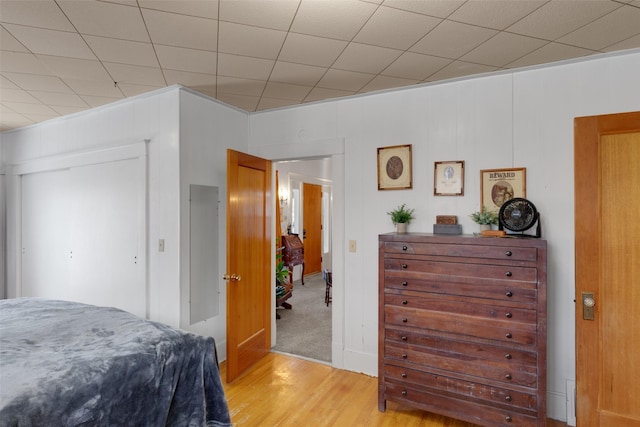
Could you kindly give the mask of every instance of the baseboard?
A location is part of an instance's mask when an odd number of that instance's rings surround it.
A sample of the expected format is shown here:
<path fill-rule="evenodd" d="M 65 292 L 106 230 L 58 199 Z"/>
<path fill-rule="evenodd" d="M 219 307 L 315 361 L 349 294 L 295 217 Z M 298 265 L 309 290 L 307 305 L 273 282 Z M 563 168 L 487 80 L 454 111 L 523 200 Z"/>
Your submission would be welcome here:
<path fill-rule="evenodd" d="M 343 369 L 372 376 L 377 377 L 378 373 L 378 359 L 376 355 L 344 349 L 342 353 L 343 357 Z"/>
<path fill-rule="evenodd" d="M 567 422 L 567 396 L 565 393 L 561 393 L 552 391 L 547 391 L 547 417 L 552 419 Z"/>

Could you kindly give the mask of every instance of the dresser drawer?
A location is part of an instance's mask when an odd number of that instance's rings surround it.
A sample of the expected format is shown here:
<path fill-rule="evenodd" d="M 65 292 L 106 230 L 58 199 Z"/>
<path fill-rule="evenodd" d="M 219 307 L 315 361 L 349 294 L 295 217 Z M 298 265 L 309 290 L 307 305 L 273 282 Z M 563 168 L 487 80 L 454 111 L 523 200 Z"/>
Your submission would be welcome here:
<path fill-rule="evenodd" d="M 434 373 L 415 370 L 389 364 L 385 364 L 384 369 L 385 376 L 389 381 L 401 384 L 409 384 L 413 386 L 424 387 L 432 389 L 436 392 L 439 391 L 459 395 L 463 399 L 473 398 L 482 401 L 504 405 L 506 407 L 513 407 L 528 410 L 535 410 L 537 407 L 537 398 L 534 394 L 492 386 L 480 383 L 466 381 L 451 377 Z"/>
<path fill-rule="evenodd" d="M 533 267 L 526 267 L 493 265 L 473 264 L 446 262 L 427 261 L 418 259 L 385 257 L 384 262 L 384 269 L 387 271 L 392 270 L 405 272 L 426 273 L 432 276 L 439 275 L 451 277 L 452 276 L 472 277 L 476 278 L 480 277 L 484 279 L 493 281 L 497 280 L 535 282 L 537 281 L 537 269 Z"/>
<path fill-rule="evenodd" d="M 444 244 L 434 244 L 399 242 L 385 242 L 384 251 L 389 254 L 410 254 L 432 256 L 471 258 L 479 258 L 493 260 L 520 261 L 535 262 L 537 259 L 537 248 L 512 247 L 508 246 L 503 247 L 476 245 Z"/>
<path fill-rule="evenodd" d="M 385 305 L 384 309 L 385 323 L 389 326 L 393 325 L 405 327 L 418 328 L 425 330 L 433 330 L 499 341 L 510 344 L 532 345 L 536 344 L 536 325 L 511 322 L 507 320 L 481 319 L 477 317 L 426 310 Z"/>
<path fill-rule="evenodd" d="M 398 290 L 391 290 L 385 293 L 384 302 L 387 305 L 395 305 L 395 306 L 461 314 L 477 317 L 490 319 L 505 320 L 506 322 L 535 324 L 537 316 L 534 309 L 519 308 L 501 304 L 493 304 L 491 300 L 429 293 Z"/>
<path fill-rule="evenodd" d="M 392 364 L 425 372 L 435 370 L 446 373 L 452 376 L 464 377 L 480 381 L 491 381 L 503 384 L 504 386 L 515 385 L 533 388 L 537 385 L 536 367 L 514 359 L 511 352 L 504 352 L 502 360 L 493 360 L 481 359 L 469 354 L 454 353 L 448 354 L 429 348 L 406 344 L 401 346 L 397 342 L 386 340 L 385 345 L 385 364 Z"/>
<path fill-rule="evenodd" d="M 536 283 L 526 282 L 487 280 L 479 277 L 469 277 L 434 275 L 429 275 L 425 273 L 416 273 L 395 270 L 397 271 L 384 271 L 385 289 L 392 289 L 418 291 L 440 294 L 475 297 L 508 302 L 517 306 L 535 305 L 537 301 L 537 288 Z"/>
<path fill-rule="evenodd" d="M 500 407 L 485 405 L 475 401 L 469 401 L 431 391 L 424 388 L 389 381 L 385 385 L 383 392 L 386 399 L 404 403 L 429 411 L 450 416 L 480 425 L 491 427 L 533 427 L 537 425 L 536 417 L 515 410 L 511 410 Z"/>

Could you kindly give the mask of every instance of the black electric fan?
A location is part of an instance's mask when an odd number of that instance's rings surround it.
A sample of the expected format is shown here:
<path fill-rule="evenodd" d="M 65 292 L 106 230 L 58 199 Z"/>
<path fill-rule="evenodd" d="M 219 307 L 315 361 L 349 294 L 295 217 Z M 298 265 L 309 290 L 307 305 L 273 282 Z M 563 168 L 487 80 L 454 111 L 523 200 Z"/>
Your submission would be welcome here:
<path fill-rule="evenodd" d="M 514 198 L 505 202 L 501 207 L 498 214 L 499 230 L 508 230 L 514 232 L 506 234 L 518 237 L 534 237 L 539 238 L 541 235 L 541 230 L 539 214 L 536 208 L 532 202 L 523 198 Z M 524 233 L 534 227 L 536 227 L 534 234 Z"/>

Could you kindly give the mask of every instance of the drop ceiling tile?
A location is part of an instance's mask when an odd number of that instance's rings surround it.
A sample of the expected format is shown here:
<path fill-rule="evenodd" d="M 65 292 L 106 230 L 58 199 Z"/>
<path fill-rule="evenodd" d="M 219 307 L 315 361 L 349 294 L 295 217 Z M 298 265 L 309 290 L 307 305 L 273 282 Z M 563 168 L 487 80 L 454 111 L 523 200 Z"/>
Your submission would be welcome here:
<path fill-rule="evenodd" d="M 468 1 L 454 12 L 447 18 L 452 20 L 499 30 L 505 29 L 546 3 L 546 0 L 521 0 L 517 1 L 509 0 L 494 0 L 490 1 Z"/>
<path fill-rule="evenodd" d="M 139 0 L 140 7 L 176 13 L 178 14 L 196 16 L 211 19 L 218 19 L 218 0 L 209 0 L 205 1 L 199 0 Z M 131 1 L 135 6 L 135 0 Z"/>
<path fill-rule="evenodd" d="M 266 80 L 261 80 L 241 79 L 230 77 L 218 76 L 217 81 L 217 92 L 220 93 L 234 94 L 259 97 L 263 93 L 266 84 Z"/>
<path fill-rule="evenodd" d="M 246 96 L 234 94 L 222 94 L 217 98 L 221 101 L 229 105 L 234 106 L 241 109 L 245 111 L 255 111 L 257 105 L 260 100 L 260 97 Z"/>
<path fill-rule="evenodd" d="M 293 32 L 310 35 L 349 41 L 355 36 L 365 23 L 373 14 L 378 7 L 374 4 L 367 3 L 354 0 L 343 0 L 339 1 L 302 1 L 297 12 L 291 28 Z"/>
<path fill-rule="evenodd" d="M 382 6 L 378 9 L 356 36 L 353 41 L 361 43 L 398 49 L 406 50 L 419 40 L 439 23 L 441 19 Z"/>
<path fill-rule="evenodd" d="M 507 31 L 524 35 L 550 40 L 554 40 L 610 12 L 621 5 L 618 3 L 607 1 L 589 1 L 581 2 L 578 8 L 574 2 L 568 1 L 550 1 L 541 7 L 514 24 L 507 28 Z"/>
<path fill-rule="evenodd" d="M 300 103 L 290 100 L 271 98 L 262 97 L 256 109 L 257 111 L 270 109 L 281 108 L 293 105 L 297 105 Z"/>
<path fill-rule="evenodd" d="M 357 92 L 345 91 L 333 89 L 327 89 L 315 87 L 309 94 L 305 99 L 304 102 L 311 102 L 318 101 L 326 99 L 342 97 L 347 96 L 353 95 Z"/>
<path fill-rule="evenodd" d="M 52 106 L 51 108 L 57 113 L 62 116 L 72 114 L 89 109 L 90 107 L 87 105 L 83 107 L 63 106 Z"/>
<path fill-rule="evenodd" d="M 0 89 L 4 90 L 7 89 L 21 89 L 21 88 L 4 76 L 5 75 L 10 75 L 10 73 L 2 73 L 4 74 L 0 76 Z M 17 74 L 16 75 L 20 76 L 23 74 Z"/>
<path fill-rule="evenodd" d="M 142 85 L 123 83 L 119 83 L 118 86 L 122 92 L 126 97 L 130 97 L 134 96 L 153 91 L 165 86 L 154 86 Z"/>
<path fill-rule="evenodd" d="M 297 84 L 305 86 L 315 86 L 329 68 L 298 64 L 281 61 L 277 61 L 270 75 L 270 80 L 277 82 Z"/>
<path fill-rule="evenodd" d="M 405 0 L 385 0 L 383 4 L 387 6 L 431 16 L 443 18 L 447 17 L 463 4 L 466 2 L 463 0 L 431 0 L 427 1 Z"/>
<path fill-rule="evenodd" d="M 150 42 L 142 17 L 138 8 L 124 5 L 107 2 L 64 0 L 57 0 L 57 2 L 79 33 L 89 35 L 108 37 L 144 42 Z"/>
<path fill-rule="evenodd" d="M 29 119 L 18 113 L 4 113 L 0 115 L 0 131 L 3 131 L 26 126 L 35 123 L 35 122 Z"/>
<path fill-rule="evenodd" d="M 542 40 L 519 35 L 501 32 L 469 53 L 459 58 L 463 61 L 470 62 L 492 66 L 500 67 L 512 62 L 519 58 L 528 54 L 548 43 Z"/>
<path fill-rule="evenodd" d="M 266 84 L 264 92 L 262 96 L 267 98 L 284 99 L 292 101 L 301 102 L 309 93 L 313 88 L 309 86 L 304 86 L 282 83 L 270 82 Z"/>
<path fill-rule="evenodd" d="M 373 80 L 366 85 L 360 92 L 361 93 L 404 87 L 414 85 L 420 82 L 417 80 L 413 80 L 394 77 L 384 76 L 376 76 Z"/>
<path fill-rule="evenodd" d="M 624 5 L 611 13 L 559 39 L 559 42 L 594 50 L 600 50 L 640 34 L 640 8 Z"/>
<path fill-rule="evenodd" d="M 323 67 L 327 67 L 331 65 L 345 48 L 348 42 L 306 35 L 289 33 L 286 39 L 280 54 L 278 60 L 289 62 Z"/>
<path fill-rule="evenodd" d="M 67 57 L 85 59 L 95 59 L 95 55 L 91 51 L 79 34 L 75 33 L 44 29 L 11 24 L 3 24 L 4 28 L 12 34 L 22 44 L 35 54 L 47 54 L 55 56 Z"/>
<path fill-rule="evenodd" d="M 100 81 L 107 80 L 113 81 L 100 62 L 93 60 L 88 60 L 42 55 L 36 55 L 39 62 L 44 66 L 48 73 L 63 78 L 74 78 Z"/>
<path fill-rule="evenodd" d="M 267 80 L 274 64 L 274 60 L 270 60 L 225 54 L 220 53 L 218 57 L 218 74 L 224 76 L 261 80 Z"/>
<path fill-rule="evenodd" d="M 40 101 L 34 97 L 29 93 L 25 90 L 21 89 L 2 89 L 2 103 L 6 102 L 31 103 L 40 103 Z"/>
<path fill-rule="evenodd" d="M 10 33 L 2 26 L 0 33 L 0 50 L 19 52 L 29 52 L 29 50 L 23 45 Z"/>
<path fill-rule="evenodd" d="M 62 31 L 68 31 L 75 32 L 74 28 L 55 2 L 51 1 L 35 1 L 13 0 L 2 0 L 0 3 L 0 21 L 4 23 L 11 23 Z"/>
<path fill-rule="evenodd" d="M 133 65 L 156 67 L 159 66 L 154 49 L 152 44 L 140 42 L 101 37 L 93 36 L 84 36 L 84 39 L 91 48 L 100 61 L 107 62 L 123 63 Z"/>
<path fill-rule="evenodd" d="M 477 74 L 487 73 L 495 70 L 498 68 L 488 66 L 464 62 L 462 61 L 455 61 L 427 78 L 426 81 L 430 81 L 443 80 L 462 77 Z"/>
<path fill-rule="evenodd" d="M 267 2 L 263 0 L 245 0 L 241 1 L 222 1 L 220 4 L 220 20 L 223 21 L 279 30 L 284 31 L 288 30 L 295 15 L 299 4 L 299 0 L 282 0 Z"/>
<path fill-rule="evenodd" d="M 157 86 L 166 86 L 166 82 L 161 70 L 159 68 L 145 67 L 121 64 L 113 63 L 104 63 L 104 65 L 112 79 L 112 81 L 118 82 L 118 84 L 123 83 L 148 85 Z"/>
<path fill-rule="evenodd" d="M 215 52 L 204 51 L 170 46 L 156 45 L 155 47 L 158 59 L 162 68 L 167 69 L 192 72 L 210 74 L 215 74 L 217 66 L 217 56 Z"/>
<path fill-rule="evenodd" d="M 287 33 L 283 31 L 261 28 L 238 24 L 225 22 L 220 22 L 219 27 L 219 31 L 218 50 L 221 52 L 267 59 L 276 59 L 281 49 Z"/>
<path fill-rule="evenodd" d="M 513 62 L 506 65 L 509 68 L 513 68 L 522 67 L 571 59 L 589 55 L 594 53 L 593 51 L 552 42 Z"/>
<path fill-rule="evenodd" d="M 82 79 L 67 78 L 63 80 L 67 85 L 73 89 L 74 93 L 81 95 L 87 95 L 117 98 L 123 96 L 120 90 L 112 81 L 100 81 L 100 82 Z"/>
<path fill-rule="evenodd" d="M 198 85 L 203 86 L 216 86 L 216 75 L 170 70 L 163 70 L 168 85 L 179 84 L 186 86 L 194 86 Z"/>
<path fill-rule="evenodd" d="M 30 91 L 30 95 L 31 94 L 40 101 L 45 104 L 51 105 L 66 106 L 85 107 L 86 103 L 77 95 L 72 93 L 60 93 L 56 92 L 34 91 Z"/>
<path fill-rule="evenodd" d="M 381 47 L 367 45 L 356 43 L 350 43 L 334 64 L 333 67 L 345 70 L 362 72 L 372 74 L 377 74 L 386 68 L 402 54 L 402 51 Z"/>
<path fill-rule="evenodd" d="M 216 51 L 217 41 L 218 24 L 216 20 L 202 18 L 182 15 L 151 10 L 143 9 L 142 12 L 150 35 L 153 43 L 165 45 L 182 47 L 212 51 Z"/>
<path fill-rule="evenodd" d="M 0 51 L 0 71 L 5 72 L 15 72 L 22 73 L 41 74 L 45 75 L 51 73 L 39 60 L 36 56 L 30 53 L 16 52 L 4 51 Z"/>
<path fill-rule="evenodd" d="M 409 51 L 430 55 L 437 56 L 445 58 L 456 59 L 470 51 L 495 35 L 497 31 L 472 25 L 450 21 L 444 21 L 412 47 Z"/>
<path fill-rule="evenodd" d="M 409 52 L 405 52 L 388 67 L 380 73 L 386 76 L 422 81 L 430 75 L 449 64 L 452 61 L 449 59 Z"/>
<path fill-rule="evenodd" d="M 625 40 L 624 40 L 619 43 L 613 44 L 601 50 L 608 52 L 637 48 L 640 48 L 640 35 L 638 35 Z"/>
<path fill-rule="evenodd" d="M 122 98 L 113 98 L 93 96 L 81 96 L 82 99 L 89 105 L 93 108 L 103 105 L 109 104 L 120 100 Z"/>
<path fill-rule="evenodd" d="M 38 102 L 36 103 L 7 102 L 6 102 L 2 103 L 9 108 L 17 113 L 24 114 L 32 114 L 45 115 L 56 114 L 51 108 Z"/>
<path fill-rule="evenodd" d="M 42 122 L 56 118 L 61 116 L 59 114 L 52 110 L 51 109 L 51 113 L 39 114 L 23 113 L 25 117 L 35 122 Z"/>
<path fill-rule="evenodd" d="M 2 74 L 22 89 L 27 90 L 40 90 L 71 93 L 72 91 L 62 80 L 57 77 L 48 75 L 39 75 L 31 74 L 6 72 Z"/>
<path fill-rule="evenodd" d="M 373 74 L 369 74 L 349 71 L 334 69 L 330 69 L 317 84 L 317 87 L 328 89 L 334 89 L 355 92 L 359 91 L 376 76 Z"/>
<path fill-rule="evenodd" d="M 203 94 L 215 94 L 217 89 L 217 87 L 215 83 L 208 83 L 210 84 L 193 85 L 189 85 L 187 86 L 188 88 Z"/>

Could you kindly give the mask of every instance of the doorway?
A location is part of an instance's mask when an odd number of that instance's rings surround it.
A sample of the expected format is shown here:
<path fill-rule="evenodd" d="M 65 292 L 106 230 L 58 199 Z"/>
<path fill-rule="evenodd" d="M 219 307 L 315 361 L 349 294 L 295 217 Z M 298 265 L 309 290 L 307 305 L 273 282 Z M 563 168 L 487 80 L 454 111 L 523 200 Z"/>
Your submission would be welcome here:
<path fill-rule="evenodd" d="M 279 177 L 279 191 L 284 227 L 289 234 L 298 234 L 304 245 L 304 286 L 301 281 L 302 266 L 294 266 L 294 286 L 292 296 L 287 302 L 291 304 L 291 309 L 277 308 L 276 335 L 275 351 L 303 357 L 321 362 L 331 363 L 332 321 L 332 305 L 325 300 L 327 286 L 325 270 L 331 270 L 331 199 L 332 195 L 331 174 L 331 158 L 273 163 Z"/>

